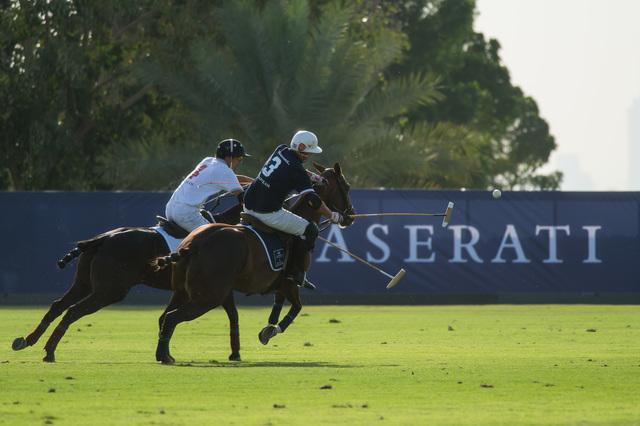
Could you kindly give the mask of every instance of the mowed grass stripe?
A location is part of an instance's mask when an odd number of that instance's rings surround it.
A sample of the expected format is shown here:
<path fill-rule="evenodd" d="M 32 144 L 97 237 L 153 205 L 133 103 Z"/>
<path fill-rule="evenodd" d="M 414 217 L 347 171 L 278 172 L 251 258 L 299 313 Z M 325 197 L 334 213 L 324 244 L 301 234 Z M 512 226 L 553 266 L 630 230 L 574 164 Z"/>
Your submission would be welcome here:
<path fill-rule="evenodd" d="M 537 305 L 495 306 L 308 306 L 284 335 L 277 335 L 267 347 L 257 341 L 257 332 L 264 326 L 270 310 L 262 308 L 240 308 L 242 363 L 229 362 L 228 322 L 223 310 L 216 310 L 195 321 L 177 326 L 171 349 L 180 365 L 164 366 L 154 363 L 158 319 L 162 308 L 111 308 L 82 319 L 71 327 L 57 350 L 57 364 L 42 364 L 43 346 L 52 329 L 35 346 L 16 353 L 9 348 L 13 339 L 30 331 L 44 314 L 46 308 L 0 308 L 0 331 L 6 342 L 0 348 L 0 424 L 333 424 L 640 424 L 640 309 L 636 306 Z"/>

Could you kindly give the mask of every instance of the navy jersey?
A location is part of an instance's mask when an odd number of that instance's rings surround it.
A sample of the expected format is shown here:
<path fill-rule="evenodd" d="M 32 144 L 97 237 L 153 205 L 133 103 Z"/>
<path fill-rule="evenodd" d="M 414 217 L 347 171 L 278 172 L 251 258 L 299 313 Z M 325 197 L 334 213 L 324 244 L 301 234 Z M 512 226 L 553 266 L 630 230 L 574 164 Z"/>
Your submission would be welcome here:
<path fill-rule="evenodd" d="M 295 152 L 285 145 L 279 145 L 265 163 L 257 177 L 246 191 L 244 197 L 244 204 L 247 209 L 262 213 L 269 213 L 281 209 L 286 198 L 292 191 L 301 193 L 313 190 L 311 181 L 300 159 Z"/>

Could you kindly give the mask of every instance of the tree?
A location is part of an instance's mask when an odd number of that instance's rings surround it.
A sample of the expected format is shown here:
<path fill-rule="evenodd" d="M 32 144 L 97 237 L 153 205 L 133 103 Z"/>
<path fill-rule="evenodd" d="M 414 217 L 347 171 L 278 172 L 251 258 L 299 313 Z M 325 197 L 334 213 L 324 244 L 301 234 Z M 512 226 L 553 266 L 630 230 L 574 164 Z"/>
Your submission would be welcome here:
<path fill-rule="evenodd" d="M 98 189 L 111 187 L 97 171 L 97 158 L 106 147 L 122 141 L 150 139 L 161 132 L 170 137 L 180 133 L 177 126 L 170 128 L 166 125 L 176 118 L 170 113 L 176 102 L 153 93 L 152 85 L 139 82 L 133 72 L 136 61 L 154 48 L 156 37 L 176 33 L 170 24 L 182 16 L 170 1 L 147 1 L 131 2 L 123 0 L 109 2 L 61 1 L 8 1 L 0 11 L 0 38 L 2 49 L 0 60 L 0 101 L 5 109 L 0 119 L 2 128 L 1 179 L 2 186 L 16 190 L 43 189 Z M 159 123 L 165 124 L 162 128 L 155 127 Z"/>
<path fill-rule="evenodd" d="M 356 186 L 447 188 L 500 186 L 556 188 L 562 178 L 558 172 L 544 177 L 538 171 L 556 145 L 533 100 L 511 84 L 508 71 L 500 61 L 498 42 L 473 31 L 474 0 L 429 0 L 382 2 L 375 0 L 278 0 L 264 1 L 153 0 L 100 2 L 35 0 L 31 1 L 5 0 L 0 3 L 0 101 L 6 107 L 1 115 L 0 189 L 168 189 L 176 184 L 201 156 L 212 154 L 215 142 L 226 137 L 240 138 L 255 155 L 245 166 L 251 175 L 277 143 L 286 143 L 297 128 L 315 130 L 326 150 L 325 158 L 341 160 Z"/>
<path fill-rule="evenodd" d="M 444 138 L 448 134 L 471 133 L 451 125 L 437 127 L 435 131 L 426 125 L 416 126 L 406 124 L 406 116 L 421 105 L 432 105 L 439 97 L 436 78 L 426 73 L 408 73 L 398 78 L 384 77 L 390 66 L 400 60 L 406 40 L 401 32 L 383 26 L 365 34 L 354 30 L 352 23 L 356 18 L 354 8 L 338 2 L 323 4 L 316 19 L 305 1 L 268 2 L 261 8 L 247 1 L 226 3 L 216 10 L 220 38 L 199 40 L 190 47 L 190 64 L 179 72 L 171 72 L 173 64 L 153 60 L 143 66 L 142 73 L 149 81 L 157 83 L 163 91 L 178 99 L 200 119 L 203 134 L 231 135 L 247 142 L 250 151 L 256 153 L 250 165 L 256 169 L 277 143 L 287 142 L 297 128 L 314 129 L 329 156 L 342 160 L 356 186 L 403 186 L 415 184 L 433 186 L 428 177 L 438 175 L 438 164 L 450 166 L 453 156 L 446 161 L 435 161 L 429 144 L 437 145 L 436 137 Z M 465 169 L 458 169 L 459 181 L 472 182 Z M 168 156 L 180 149 L 175 146 L 162 148 Z M 148 146 L 146 157 L 153 158 L 156 147 Z M 122 148 L 139 154 L 140 146 Z"/>
<path fill-rule="evenodd" d="M 476 0 L 420 0 L 394 3 L 394 7 L 382 11 L 388 19 L 395 20 L 396 24 L 407 33 L 410 47 L 403 61 L 391 68 L 391 73 L 430 72 L 442 76 L 440 86 L 444 99 L 436 104 L 425 105 L 409 114 L 409 121 L 450 122 L 491 137 L 490 149 L 483 152 L 488 156 L 483 162 L 486 182 L 476 182 L 477 187 L 504 185 L 513 188 L 521 187 L 558 188 L 562 175 L 557 172 L 546 176 L 538 175 L 537 170 L 548 161 L 549 156 L 556 146 L 547 123 L 540 115 L 535 101 L 523 94 L 522 90 L 511 83 L 508 69 L 502 64 L 499 53 L 500 45 L 494 38 L 487 41 L 483 35 L 472 30 Z"/>

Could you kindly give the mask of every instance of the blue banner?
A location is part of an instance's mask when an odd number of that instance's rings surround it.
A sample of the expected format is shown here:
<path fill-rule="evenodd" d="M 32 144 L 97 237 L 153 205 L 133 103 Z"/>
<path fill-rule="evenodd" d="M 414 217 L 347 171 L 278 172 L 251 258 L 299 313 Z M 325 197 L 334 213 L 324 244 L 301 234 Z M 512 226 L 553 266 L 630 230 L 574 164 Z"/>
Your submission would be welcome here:
<path fill-rule="evenodd" d="M 329 227 L 321 235 L 394 276 L 402 267 L 407 272 L 405 277 L 393 290 L 386 290 L 387 277 L 321 241 L 317 242 L 309 277 L 319 285 L 319 294 L 480 294 L 551 293 L 587 294 L 592 293 L 640 293 L 640 192 L 601 193 L 551 192 L 504 192 L 501 198 L 493 199 L 488 191 L 366 190 L 353 190 L 352 201 L 358 213 L 400 212 L 443 213 L 449 201 L 456 203 L 449 226 L 444 229 L 441 217 L 389 217 L 359 218 L 350 228 Z M 0 193 L 0 230 L 5 243 L 0 246 L 0 290 L 4 294 L 52 293 L 61 294 L 67 289 L 73 277 L 73 267 L 58 271 L 56 261 L 74 246 L 75 242 L 119 226 L 153 226 L 155 214 L 162 214 L 170 193 L 124 192 L 102 192 L 85 193 L 45 192 L 41 193 Z"/>
<path fill-rule="evenodd" d="M 444 191 L 398 190 L 388 191 L 362 190 L 353 195 L 357 212 L 444 212 L 448 201 L 453 201 L 455 205 L 449 226 L 443 229 L 441 218 L 419 217 L 388 217 L 359 219 L 350 229 L 332 228 L 329 232 L 330 239 L 393 275 L 402 267 L 407 271 L 406 277 L 392 292 L 488 294 L 505 293 L 589 293 L 640 292 L 640 193 L 504 192 L 500 199 L 493 199 L 487 191 Z M 387 278 L 321 242 L 316 250 L 312 276 L 334 291 L 362 292 L 383 291 Z"/>

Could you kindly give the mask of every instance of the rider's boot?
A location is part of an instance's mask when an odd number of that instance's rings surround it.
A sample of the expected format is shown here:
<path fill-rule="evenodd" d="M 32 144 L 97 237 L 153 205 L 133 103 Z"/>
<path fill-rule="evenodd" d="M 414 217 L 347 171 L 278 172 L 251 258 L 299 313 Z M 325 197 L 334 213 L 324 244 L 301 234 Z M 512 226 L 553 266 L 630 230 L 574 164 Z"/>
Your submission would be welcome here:
<path fill-rule="evenodd" d="M 286 279 L 291 281 L 299 287 L 315 290 L 317 287 L 306 278 L 306 271 L 311 263 L 310 240 L 304 240 L 296 239 L 294 242 L 291 250 L 292 254 L 290 265 L 287 266 Z M 311 239 L 311 244 L 314 242 Z"/>
<path fill-rule="evenodd" d="M 307 279 L 306 270 L 308 266 L 310 254 L 309 252 L 305 252 L 303 255 L 298 254 L 292 257 L 290 267 L 287 268 L 285 275 L 286 279 L 290 281 L 299 287 L 313 290 L 317 289 L 315 285 Z"/>

